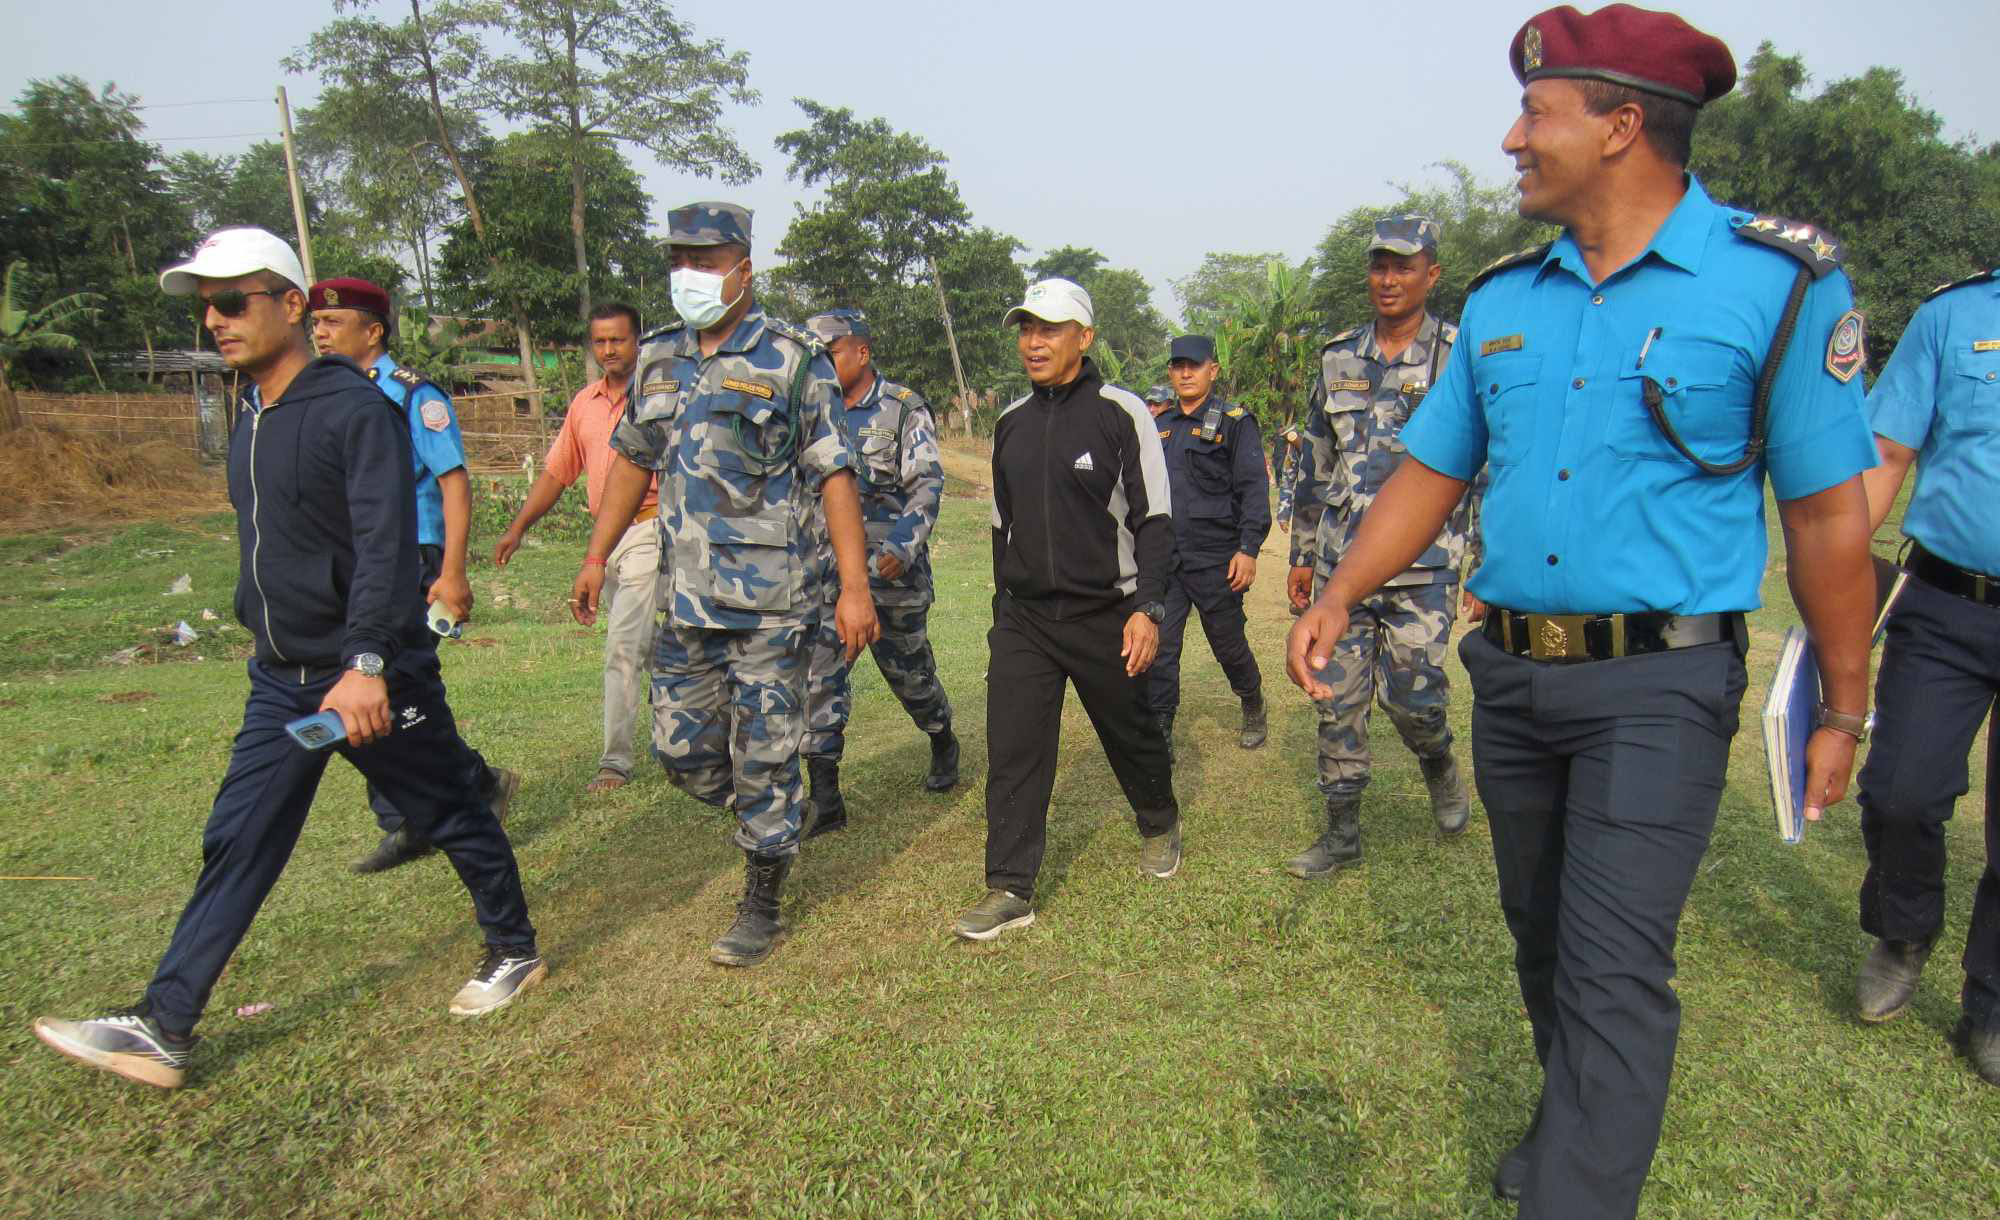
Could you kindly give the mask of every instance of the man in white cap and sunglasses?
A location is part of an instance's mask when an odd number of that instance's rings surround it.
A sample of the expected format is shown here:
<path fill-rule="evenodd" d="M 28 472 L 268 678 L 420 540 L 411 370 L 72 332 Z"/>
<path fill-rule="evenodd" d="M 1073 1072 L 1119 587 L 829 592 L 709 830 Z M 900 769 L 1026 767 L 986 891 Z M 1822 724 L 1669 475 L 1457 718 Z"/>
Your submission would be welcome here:
<path fill-rule="evenodd" d="M 52 1049 L 91 1065 L 158 1088 L 180 1087 L 196 1040 L 193 1032 L 216 982 L 289 858 L 330 756 L 340 752 L 393 802 L 414 830 L 448 857 L 469 893 L 486 941 L 481 963 L 449 1004 L 453 1015 L 476 1016 L 500 1008 L 545 976 L 511 845 L 476 783 L 484 765 L 457 732 L 433 648 L 425 647 L 425 603 L 420 591 L 411 440 L 401 413 L 351 360 L 314 355 L 306 334 L 306 278 L 289 245 L 262 229 L 232 227 L 203 240 L 192 259 L 162 274 L 166 294 L 198 297 L 221 356 L 251 381 L 232 438 L 227 474 L 242 556 L 235 612 L 255 642 L 245 714 L 203 835 L 200 876 L 141 1004 L 88 1020 L 39 1018 L 33 1030 Z M 306 747 L 286 730 L 289 724 L 325 711 L 337 714 L 343 733 L 324 750 Z"/>
<path fill-rule="evenodd" d="M 953 931 L 962 938 L 985 941 L 1034 922 L 1033 887 L 1046 843 L 1046 817 L 1056 770 L 1065 683 L 1073 683 L 1136 819 L 1142 839 L 1139 868 L 1146 877 L 1170 879 L 1181 865 L 1181 833 L 1166 740 L 1145 705 L 1145 673 L 1153 661 L 1175 547 L 1166 466 L 1155 422 L 1140 397 L 1104 381 L 1085 353 L 1094 339 L 1092 302 L 1085 289 L 1066 279 L 1036 282 L 1003 322 L 1018 329 L 1018 350 L 1033 389 L 999 415 L 992 444 L 994 624 L 989 635 L 986 896 L 958 918 Z"/>

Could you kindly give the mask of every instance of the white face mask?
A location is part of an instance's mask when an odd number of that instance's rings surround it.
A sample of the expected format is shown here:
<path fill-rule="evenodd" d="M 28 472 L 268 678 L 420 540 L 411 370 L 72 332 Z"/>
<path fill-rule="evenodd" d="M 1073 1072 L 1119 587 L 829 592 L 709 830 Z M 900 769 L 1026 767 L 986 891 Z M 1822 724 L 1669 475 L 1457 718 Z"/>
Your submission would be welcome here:
<path fill-rule="evenodd" d="M 690 268 L 677 268 L 670 272 L 670 296 L 675 309 L 685 322 L 697 330 L 705 330 L 720 321 L 742 298 L 742 292 L 727 301 L 722 298 L 723 286 L 728 276 L 748 260 L 742 260 L 728 272 L 716 273 Z"/>

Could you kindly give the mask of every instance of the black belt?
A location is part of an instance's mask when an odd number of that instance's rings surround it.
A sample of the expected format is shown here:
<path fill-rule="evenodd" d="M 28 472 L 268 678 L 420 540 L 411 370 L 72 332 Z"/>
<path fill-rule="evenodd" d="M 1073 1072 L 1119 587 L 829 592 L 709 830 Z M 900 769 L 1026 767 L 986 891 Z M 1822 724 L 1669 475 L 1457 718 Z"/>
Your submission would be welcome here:
<path fill-rule="evenodd" d="M 1740 638 L 1743 616 L 1739 613 L 1715 613 L 1686 616 L 1665 612 L 1622 613 L 1606 615 L 1525 613 L 1489 606 L 1482 630 L 1488 640 L 1508 653 L 1544 661 L 1573 662 L 1611 659 L 1721 642 Z"/>
<path fill-rule="evenodd" d="M 1913 575 L 1939 590 L 1988 606 L 2000 606 L 2000 578 L 1960 568 L 1930 553 L 1919 544 L 1913 544 L 1907 567 Z"/>

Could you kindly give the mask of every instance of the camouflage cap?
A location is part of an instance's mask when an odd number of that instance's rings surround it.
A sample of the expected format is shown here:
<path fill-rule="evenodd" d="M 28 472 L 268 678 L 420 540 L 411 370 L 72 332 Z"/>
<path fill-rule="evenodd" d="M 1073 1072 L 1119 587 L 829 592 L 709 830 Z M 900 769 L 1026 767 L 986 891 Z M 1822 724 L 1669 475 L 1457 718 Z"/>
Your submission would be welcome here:
<path fill-rule="evenodd" d="M 709 246 L 735 244 L 751 249 L 752 210 L 732 203 L 703 200 L 670 210 L 668 244 L 686 246 Z"/>
<path fill-rule="evenodd" d="M 1373 239 L 1367 248 L 1368 254 L 1378 250 L 1386 250 L 1403 255 L 1413 255 L 1426 250 L 1436 255 L 1441 234 L 1440 224 L 1430 218 L 1416 215 L 1403 215 L 1384 218 L 1375 222 Z"/>
<path fill-rule="evenodd" d="M 1171 402 L 1175 396 L 1172 390 L 1165 384 L 1154 384 L 1145 394 L 1145 401 L 1151 403 Z"/>
<path fill-rule="evenodd" d="M 806 320 L 806 327 L 816 338 L 829 345 L 835 340 L 843 337 L 872 338 L 872 331 L 862 310 L 851 308 L 840 308 L 814 315 Z"/>

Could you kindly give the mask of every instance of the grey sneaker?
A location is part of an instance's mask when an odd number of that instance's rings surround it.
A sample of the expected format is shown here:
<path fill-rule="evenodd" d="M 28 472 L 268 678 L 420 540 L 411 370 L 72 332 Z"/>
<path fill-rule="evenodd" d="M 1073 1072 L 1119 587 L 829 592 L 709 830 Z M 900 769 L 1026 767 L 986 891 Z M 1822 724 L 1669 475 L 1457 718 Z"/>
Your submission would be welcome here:
<path fill-rule="evenodd" d="M 1467 830 L 1470 811 L 1469 798 L 1453 756 L 1448 753 L 1437 759 L 1420 759 L 1420 766 L 1427 788 L 1437 826 L 1445 835 L 1456 835 Z"/>
<path fill-rule="evenodd" d="M 1179 869 L 1182 859 L 1182 839 L 1180 822 L 1176 821 L 1171 829 L 1158 835 L 1142 839 L 1139 868 L 1144 875 L 1163 880 L 1173 877 Z"/>
<path fill-rule="evenodd" d="M 197 1037 L 179 1039 L 171 1037 L 149 1016 L 134 1008 L 117 1010 L 96 1018 L 77 1020 L 42 1017 L 33 1022 L 34 1033 L 43 1042 L 61 1054 L 134 1081 L 165 1089 L 178 1088 L 184 1083 L 186 1068 Z"/>
<path fill-rule="evenodd" d="M 474 974 L 455 995 L 450 1004 L 450 1014 L 460 1016 L 479 1016 L 505 1007 L 526 990 L 541 981 L 547 974 L 545 960 L 533 949 L 501 949 L 489 947 Z"/>
<path fill-rule="evenodd" d="M 1856 977 L 1856 1000 L 1859 1019 L 1867 1023 L 1882 1023 L 1901 1015 L 1911 1001 L 1932 948 L 1931 944 L 1879 938 L 1864 961 Z"/>
<path fill-rule="evenodd" d="M 1002 889 L 994 889 L 960 916 L 953 926 L 953 932 L 961 938 L 981 942 L 994 940 L 1004 932 L 1034 924 L 1035 916 L 1030 902 Z"/>

